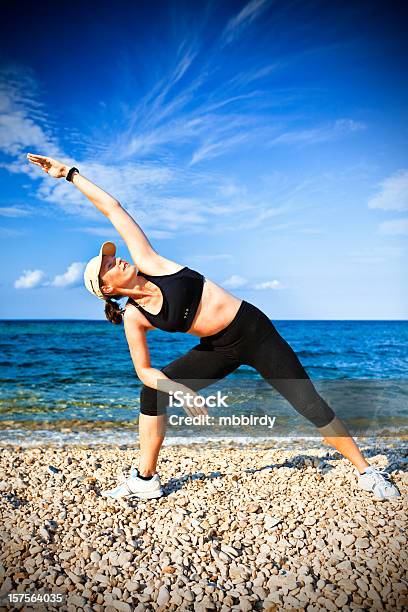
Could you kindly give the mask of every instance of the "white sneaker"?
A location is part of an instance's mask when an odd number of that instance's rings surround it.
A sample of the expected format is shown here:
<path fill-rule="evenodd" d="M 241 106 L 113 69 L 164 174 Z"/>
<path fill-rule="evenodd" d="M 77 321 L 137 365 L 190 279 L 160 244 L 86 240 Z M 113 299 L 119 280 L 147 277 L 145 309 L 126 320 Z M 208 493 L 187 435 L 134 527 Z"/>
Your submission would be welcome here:
<path fill-rule="evenodd" d="M 102 496 L 118 499 L 125 498 L 129 499 L 133 498 L 146 499 L 153 499 L 163 496 L 163 492 L 160 481 L 159 475 L 155 474 L 151 479 L 145 480 L 139 477 L 137 469 L 132 468 L 130 474 L 130 478 L 124 480 L 116 487 L 109 490 L 101 491 Z"/>
<path fill-rule="evenodd" d="M 363 474 L 359 475 L 358 482 L 361 489 L 372 492 L 376 500 L 382 501 L 391 498 L 395 498 L 400 496 L 400 493 L 396 486 L 391 481 L 390 476 L 386 471 L 380 470 L 372 466 L 367 468 Z"/>

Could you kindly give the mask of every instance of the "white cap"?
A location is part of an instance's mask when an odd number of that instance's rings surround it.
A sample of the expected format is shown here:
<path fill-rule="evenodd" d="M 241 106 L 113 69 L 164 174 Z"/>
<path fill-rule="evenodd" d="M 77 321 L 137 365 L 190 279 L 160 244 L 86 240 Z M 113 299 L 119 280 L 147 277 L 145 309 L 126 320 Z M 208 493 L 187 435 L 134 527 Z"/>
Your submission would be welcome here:
<path fill-rule="evenodd" d="M 116 253 L 116 246 L 114 243 L 107 241 L 102 244 L 99 254 L 88 262 L 85 268 L 84 275 L 84 282 L 87 289 L 94 295 L 103 300 L 107 300 L 101 291 L 99 283 L 99 274 L 102 262 L 103 255 L 110 255 L 114 256 Z"/>

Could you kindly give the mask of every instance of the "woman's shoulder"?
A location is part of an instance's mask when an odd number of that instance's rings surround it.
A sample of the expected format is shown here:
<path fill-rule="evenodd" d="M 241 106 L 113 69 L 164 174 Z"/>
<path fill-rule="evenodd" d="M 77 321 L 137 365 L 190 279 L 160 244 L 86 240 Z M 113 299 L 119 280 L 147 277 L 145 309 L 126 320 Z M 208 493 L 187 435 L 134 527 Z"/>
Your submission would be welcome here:
<path fill-rule="evenodd" d="M 137 306 L 137 304 L 130 296 L 124 306 L 123 313 L 123 320 L 125 327 L 128 325 L 144 328 L 148 331 L 149 323 L 146 318 Z"/>
<path fill-rule="evenodd" d="M 179 263 L 160 255 L 156 255 L 155 257 L 151 258 L 143 263 L 143 267 L 139 268 L 139 272 L 143 275 L 144 274 L 151 276 L 159 276 L 173 274 L 186 267 L 185 265 Z"/>

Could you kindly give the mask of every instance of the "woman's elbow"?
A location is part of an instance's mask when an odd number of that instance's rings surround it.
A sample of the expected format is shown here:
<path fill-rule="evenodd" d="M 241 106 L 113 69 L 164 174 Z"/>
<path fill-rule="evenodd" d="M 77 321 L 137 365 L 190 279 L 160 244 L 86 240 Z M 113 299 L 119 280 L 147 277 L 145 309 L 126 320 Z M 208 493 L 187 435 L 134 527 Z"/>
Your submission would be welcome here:
<path fill-rule="evenodd" d="M 152 372 L 151 369 L 147 368 L 140 368 L 136 370 L 136 373 L 138 377 L 142 384 L 148 387 L 156 388 L 155 387 L 155 382 L 156 382 L 152 376 Z"/>

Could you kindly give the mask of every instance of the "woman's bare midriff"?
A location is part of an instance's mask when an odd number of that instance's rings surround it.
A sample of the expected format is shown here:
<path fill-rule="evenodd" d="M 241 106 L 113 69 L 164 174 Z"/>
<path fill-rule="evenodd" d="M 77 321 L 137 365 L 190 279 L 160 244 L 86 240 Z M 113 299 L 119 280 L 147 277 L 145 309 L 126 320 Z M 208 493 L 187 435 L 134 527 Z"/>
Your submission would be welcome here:
<path fill-rule="evenodd" d="M 201 337 L 212 335 L 217 333 L 226 327 L 231 323 L 238 311 L 242 301 L 214 282 L 204 277 L 204 282 L 201 300 L 192 324 L 187 333 Z M 159 312 L 161 308 L 163 300 L 161 290 L 152 283 L 146 281 L 143 287 L 145 291 L 145 295 L 151 297 L 146 304 L 145 300 L 137 300 L 145 309 L 152 314 Z M 165 263 L 148 273 L 157 274 L 174 274 L 184 267 L 173 261 L 161 258 Z M 137 315 L 142 318 L 146 329 L 156 329 L 139 310 Z"/>
<path fill-rule="evenodd" d="M 209 279 L 205 278 L 201 300 L 191 327 L 187 333 L 200 337 L 212 335 L 219 332 L 232 322 L 240 307 L 242 300 L 237 298 Z M 143 320 L 145 329 L 156 329 L 144 316 L 139 310 L 136 315 Z M 159 289 L 154 303 L 154 312 L 159 311 L 161 306 L 156 300 L 160 300 L 161 293 Z M 149 311 L 153 313 L 153 308 L 152 301 L 149 299 Z"/>
<path fill-rule="evenodd" d="M 187 333 L 201 337 L 212 335 L 217 333 L 231 323 L 237 313 L 243 300 L 237 298 L 221 287 L 205 277 L 202 296 L 200 304 L 192 324 Z"/>

